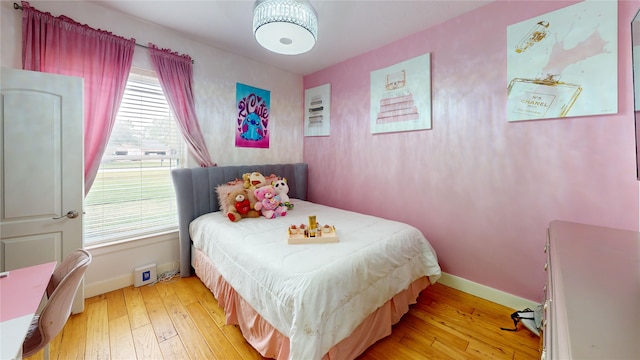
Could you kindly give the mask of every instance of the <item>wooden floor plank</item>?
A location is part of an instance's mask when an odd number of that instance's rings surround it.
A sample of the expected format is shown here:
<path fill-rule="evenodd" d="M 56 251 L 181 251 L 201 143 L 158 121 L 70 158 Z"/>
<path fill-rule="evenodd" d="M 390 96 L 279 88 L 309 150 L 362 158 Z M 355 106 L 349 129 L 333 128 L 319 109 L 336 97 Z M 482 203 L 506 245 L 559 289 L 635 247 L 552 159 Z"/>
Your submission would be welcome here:
<path fill-rule="evenodd" d="M 213 359 L 215 356 L 204 339 L 203 335 L 199 331 L 190 315 L 180 301 L 176 294 L 162 298 L 164 303 L 164 304 L 178 333 L 188 352 L 190 357 L 194 359 Z"/>
<path fill-rule="evenodd" d="M 448 356 L 454 359 L 476 359 L 473 355 L 467 352 L 453 347 L 449 347 L 449 346 L 438 339 L 436 339 L 432 345 L 432 349 Z M 504 359 L 502 358 L 496 358 L 499 359 Z"/>
<path fill-rule="evenodd" d="M 203 297 L 209 295 L 213 296 L 211 290 L 207 288 L 207 287 L 199 278 L 195 276 L 185 278 L 181 278 L 181 282 L 186 282 L 191 289 L 195 296 L 197 296 L 199 300 Z M 215 296 L 213 299 L 215 300 Z"/>
<path fill-rule="evenodd" d="M 150 324 L 150 320 L 148 316 L 146 308 L 139 288 L 137 288 L 130 286 L 123 289 L 123 293 L 132 330 L 142 326 Z"/>
<path fill-rule="evenodd" d="M 367 353 L 371 352 L 373 356 L 381 360 L 388 359 L 392 356 L 395 359 L 448 359 L 454 360 L 456 359 L 430 346 L 423 346 L 424 342 L 418 344 L 410 342 L 409 347 L 398 342 L 386 341 L 383 340 L 375 344 L 367 350 Z M 406 340 L 406 336 L 402 338 Z"/>
<path fill-rule="evenodd" d="M 159 360 L 163 358 L 160 345 L 157 341 L 156 336 L 150 323 L 132 330 L 132 334 L 137 356 L 136 360 Z M 165 358 L 168 360 L 173 358 Z"/>
<path fill-rule="evenodd" d="M 238 326 L 230 325 L 224 325 L 221 329 L 230 343 L 243 359 L 252 360 L 260 360 L 264 359 L 257 350 L 256 350 L 244 339 Z"/>
<path fill-rule="evenodd" d="M 205 340 L 216 356 L 216 359 L 225 360 L 235 360 L 233 359 L 242 360 L 242 358 L 235 349 L 227 340 L 227 338 L 207 312 L 199 302 L 194 302 L 187 305 L 187 310 L 194 321 L 199 330 L 203 335 Z"/>
<path fill-rule="evenodd" d="M 123 316 L 128 315 L 128 311 L 126 305 L 123 290 L 119 288 L 119 290 L 112 291 L 106 294 L 105 295 L 107 299 L 108 304 L 108 308 L 109 320 L 119 318 Z"/>
<path fill-rule="evenodd" d="M 511 332 L 500 330 L 500 326 L 508 326 L 510 319 L 509 315 L 514 311 L 505 307 L 485 301 L 487 304 L 482 305 L 484 313 L 496 313 L 491 316 L 479 316 L 475 309 L 468 313 L 461 311 L 457 306 L 450 304 L 450 300 L 444 301 L 434 300 L 429 303 L 419 302 L 410 312 L 416 316 L 439 326 L 444 326 L 461 331 L 458 336 L 477 340 L 480 334 L 485 341 L 496 349 L 517 348 L 528 348 L 537 352 L 537 337 L 525 329 L 518 332 Z M 440 284 L 436 284 L 432 288 L 426 290 L 434 293 L 434 299 L 438 298 L 438 293 L 451 292 L 450 288 Z M 468 294 L 471 303 L 480 301 L 480 299 Z M 505 317 L 504 324 L 494 320 L 501 315 Z"/>
<path fill-rule="evenodd" d="M 62 331 L 57 337 L 61 340 L 57 349 L 51 347 L 51 354 L 58 353 L 57 359 L 79 360 L 84 359 L 85 348 L 87 333 L 87 313 L 86 309 L 83 313 L 71 315 Z M 54 360 L 57 357 L 50 356 L 50 359 Z"/>
<path fill-rule="evenodd" d="M 50 342 L 49 347 L 49 354 L 53 353 L 57 355 L 60 351 L 60 347 L 62 339 L 62 336 L 57 336 Z M 50 356 L 49 358 L 50 360 L 55 359 L 55 357 Z M 43 354 L 43 360 L 44 358 L 44 352 Z"/>
<path fill-rule="evenodd" d="M 492 352 L 496 353 L 509 352 L 508 342 L 503 340 L 503 334 L 498 333 L 499 328 L 495 327 L 488 327 L 484 324 L 479 324 L 470 320 L 471 314 L 459 314 L 454 310 L 449 309 L 445 307 L 439 307 L 435 313 L 418 310 L 412 312 L 411 314 L 430 324 L 459 338 L 469 342 L 484 342 L 486 346 L 492 348 Z"/>
<path fill-rule="evenodd" d="M 128 287 L 85 300 L 85 312 L 71 316 L 63 330 L 52 343 L 50 358 L 63 360 L 140 359 L 158 360 L 201 359 L 265 359 L 245 341 L 238 327 L 225 324 L 225 313 L 211 293 L 196 276 L 186 278 L 177 278 L 138 288 Z M 514 310 L 436 283 L 424 290 L 410 310 L 393 328 L 391 335 L 373 344 L 358 360 L 491 359 L 538 360 L 539 338 L 523 327 L 515 332 L 503 331 L 499 328 L 512 326 L 510 315 Z M 27 359 L 38 360 L 43 358 L 42 351 Z"/>
<path fill-rule="evenodd" d="M 177 335 L 175 328 L 159 294 L 156 287 L 145 286 L 140 288 L 140 291 L 144 301 L 149 318 L 154 330 L 158 342 L 161 342 Z"/>
<path fill-rule="evenodd" d="M 220 328 L 226 325 L 226 315 L 211 292 L 197 277 L 193 276 L 182 280 L 189 280 L 192 287 L 198 289 L 197 291 L 199 294 L 199 301 Z"/>
<path fill-rule="evenodd" d="M 107 299 L 106 296 L 99 296 L 97 301 L 92 302 L 88 302 L 85 310 L 87 318 L 87 332 L 84 359 L 106 360 L 110 358 L 109 330 L 108 321 Z"/>
<path fill-rule="evenodd" d="M 487 342 L 472 340 L 474 341 L 470 341 L 470 344 L 466 352 L 473 356 L 473 358 L 480 359 L 513 359 L 515 352 L 512 348 L 502 348 L 489 345 Z"/>
<path fill-rule="evenodd" d="M 174 283 L 173 288 L 177 296 L 181 303 L 185 306 L 197 301 L 199 296 L 199 292 L 194 290 L 187 280 L 177 281 L 179 282 Z"/>
<path fill-rule="evenodd" d="M 415 337 L 419 337 L 425 341 L 438 341 L 445 344 L 450 347 L 461 351 L 465 351 L 469 344 L 468 339 L 463 338 L 452 332 L 435 326 L 418 318 L 411 314 L 405 314 L 406 319 L 403 319 L 403 327 L 406 327 L 411 330 L 410 332 Z"/>
<path fill-rule="evenodd" d="M 118 318 L 109 320 L 110 353 L 111 359 L 131 359 L 136 358 L 136 352 L 128 316 L 126 314 Z"/>
<path fill-rule="evenodd" d="M 207 296 L 200 301 L 200 302 L 219 327 L 222 327 L 226 325 L 226 316 L 223 310 L 213 296 Z"/>
<path fill-rule="evenodd" d="M 158 293 L 161 298 L 172 295 L 175 295 L 174 287 L 176 283 L 177 283 L 184 280 L 181 278 L 175 278 L 168 281 L 164 281 L 158 282 L 152 286 L 158 291 Z"/>
<path fill-rule="evenodd" d="M 184 345 L 181 340 L 179 336 L 175 336 L 160 343 L 160 348 L 164 359 L 171 360 L 190 360 L 189 354 L 187 352 Z"/>

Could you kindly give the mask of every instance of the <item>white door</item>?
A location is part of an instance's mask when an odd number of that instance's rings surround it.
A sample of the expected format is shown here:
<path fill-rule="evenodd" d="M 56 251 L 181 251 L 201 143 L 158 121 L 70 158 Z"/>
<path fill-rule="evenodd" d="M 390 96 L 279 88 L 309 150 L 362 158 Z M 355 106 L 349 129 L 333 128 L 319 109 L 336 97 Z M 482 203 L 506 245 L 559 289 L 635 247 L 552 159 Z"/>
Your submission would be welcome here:
<path fill-rule="evenodd" d="M 83 79 L 39 72 L 2 68 L 0 76 L 0 207 L 0 270 L 5 271 L 55 260 L 59 262 L 72 251 L 82 247 L 84 182 L 83 165 Z M 76 313 L 83 311 L 84 290 L 81 286 L 75 299 L 72 311 Z"/>

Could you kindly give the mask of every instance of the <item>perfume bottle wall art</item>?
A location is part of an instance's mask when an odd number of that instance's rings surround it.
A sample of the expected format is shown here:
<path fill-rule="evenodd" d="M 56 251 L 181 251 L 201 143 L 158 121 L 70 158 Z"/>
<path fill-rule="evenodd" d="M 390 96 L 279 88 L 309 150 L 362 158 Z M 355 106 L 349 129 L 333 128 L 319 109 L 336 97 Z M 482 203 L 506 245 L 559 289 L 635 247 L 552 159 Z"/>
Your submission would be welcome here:
<path fill-rule="evenodd" d="M 566 83 L 559 81 L 558 75 L 548 74 L 532 79 L 520 78 L 513 78 L 508 87 L 508 102 L 509 120 L 514 121 L 550 118 L 566 117 L 574 104 L 582 92 L 582 87 L 577 84 Z"/>
<path fill-rule="evenodd" d="M 545 21 L 538 21 L 529 32 L 525 34 L 515 47 L 515 53 L 521 53 L 525 51 L 529 48 L 533 46 L 537 43 L 541 41 L 547 36 L 549 28 L 549 22 Z"/>
<path fill-rule="evenodd" d="M 618 31 L 618 5 L 616 1 L 583 1 L 512 24 L 507 27 L 507 74 L 505 81 L 508 91 L 507 103 L 504 108 L 508 121 L 553 119 L 617 113 L 618 103 Z"/>

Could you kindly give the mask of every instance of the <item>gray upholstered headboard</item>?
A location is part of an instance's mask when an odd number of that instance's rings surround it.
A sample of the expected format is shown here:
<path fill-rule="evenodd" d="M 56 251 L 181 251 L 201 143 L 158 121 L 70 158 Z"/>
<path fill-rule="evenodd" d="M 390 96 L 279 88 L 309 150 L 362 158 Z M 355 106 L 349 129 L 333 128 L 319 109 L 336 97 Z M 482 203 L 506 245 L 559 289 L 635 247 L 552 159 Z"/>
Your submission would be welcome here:
<path fill-rule="evenodd" d="M 180 271 L 183 278 L 191 275 L 191 241 L 189 231 L 189 224 L 196 218 L 204 214 L 220 210 L 215 187 L 236 179 L 242 179 L 243 173 L 259 172 L 266 176 L 273 174 L 286 178 L 289 189 L 288 197 L 306 200 L 307 196 L 307 187 L 308 165 L 304 163 L 289 164 L 246 165 L 238 166 L 223 166 L 200 168 L 192 168 L 176 169 L 172 171 L 173 184 L 176 192 L 179 228 L 180 254 Z"/>

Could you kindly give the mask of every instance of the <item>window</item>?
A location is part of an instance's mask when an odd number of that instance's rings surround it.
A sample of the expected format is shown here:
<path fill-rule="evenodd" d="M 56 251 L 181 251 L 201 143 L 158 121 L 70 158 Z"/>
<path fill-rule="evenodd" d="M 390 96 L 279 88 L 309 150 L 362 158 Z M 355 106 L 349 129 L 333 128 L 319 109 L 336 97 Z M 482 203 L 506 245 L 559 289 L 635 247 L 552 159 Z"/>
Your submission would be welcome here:
<path fill-rule="evenodd" d="M 170 172 L 182 164 L 185 146 L 158 80 L 154 73 L 133 69 L 128 79 L 127 85 L 111 136 L 102 159 L 95 181 L 85 199 L 85 207 L 84 240 L 86 245 L 115 241 L 156 234 L 177 229 L 177 215 L 175 195 Z"/>

